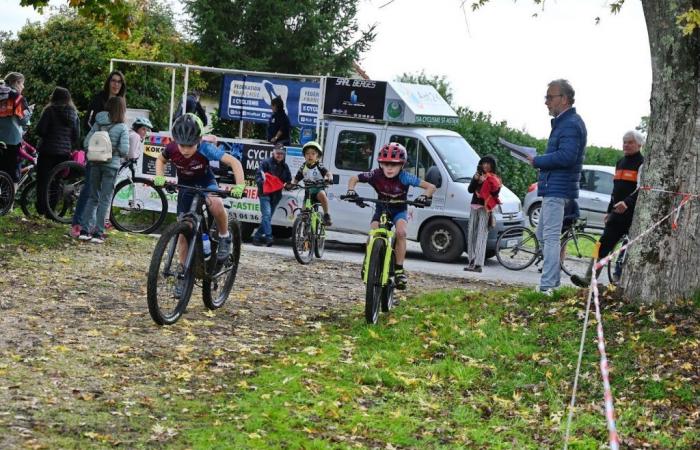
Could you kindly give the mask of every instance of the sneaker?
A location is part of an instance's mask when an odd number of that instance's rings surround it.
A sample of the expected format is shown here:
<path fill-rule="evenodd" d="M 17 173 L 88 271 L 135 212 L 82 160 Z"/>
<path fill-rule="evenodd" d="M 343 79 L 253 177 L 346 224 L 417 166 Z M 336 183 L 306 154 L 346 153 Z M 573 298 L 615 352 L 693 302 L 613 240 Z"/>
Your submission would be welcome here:
<path fill-rule="evenodd" d="M 216 254 L 217 253 L 216 257 L 218 262 L 222 262 L 226 260 L 230 256 L 231 252 L 232 242 L 232 237 L 230 233 L 227 237 L 221 237 L 220 236 Z"/>
<path fill-rule="evenodd" d="M 406 273 L 404 269 L 398 269 L 395 273 L 395 277 L 396 287 L 398 290 L 402 290 L 406 289 L 408 278 Z"/>
<path fill-rule="evenodd" d="M 578 287 L 582 288 L 586 288 L 589 287 L 590 283 L 590 279 L 586 279 L 575 274 L 570 277 L 571 282 Z"/>
<path fill-rule="evenodd" d="M 70 235 L 70 237 L 75 238 L 79 238 L 79 237 L 81 233 L 81 226 L 78 224 L 71 226 Z"/>
<path fill-rule="evenodd" d="M 255 246 L 262 246 L 264 245 L 263 241 L 259 238 L 258 237 L 254 237 L 252 241 L 252 244 Z"/>
<path fill-rule="evenodd" d="M 112 225 L 110 220 L 108 219 L 106 219 L 104 223 L 105 229 L 105 230 L 109 230 L 113 229 L 113 225 Z"/>
<path fill-rule="evenodd" d="M 464 271 L 467 271 L 481 273 L 482 271 L 482 267 L 480 266 L 474 266 L 470 265 L 466 267 L 465 266 Z"/>
<path fill-rule="evenodd" d="M 539 289 L 539 293 L 544 295 L 548 297 L 552 297 L 554 293 L 554 289 L 550 288 L 545 288 L 547 289 Z"/>
<path fill-rule="evenodd" d="M 82 241 L 88 241 L 92 239 L 92 236 L 85 230 L 81 230 L 79 234 L 78 239 Z"/>
<path fill-rule="evenodd" d="M 474 269 L 474 265 L 472 264 L 467 264 L 469 265 L 465 266 L 463 270 L 466 271 L 473 271 Z"/>
<path fill-rule="evenodd" d="M 332 222 L 330 214 L 327 214 L 327 213 L 323 215 L 323 222 L 324 226 L 331 226 L 332 224 Z"/>
<path fill-rule="evenodd" d="M 268 247 L 272 247 L 273 243 L 273 238 L 271 237 L 266 239 L 265 238 L 264 245 Z"/>
<path fill-rule="evenodd" d="M 95 233 L 90 240 L 91 243 L 99 244 L 103 244 L 105 242 L 106 236 L 106 235 L 98 233 Z"/>

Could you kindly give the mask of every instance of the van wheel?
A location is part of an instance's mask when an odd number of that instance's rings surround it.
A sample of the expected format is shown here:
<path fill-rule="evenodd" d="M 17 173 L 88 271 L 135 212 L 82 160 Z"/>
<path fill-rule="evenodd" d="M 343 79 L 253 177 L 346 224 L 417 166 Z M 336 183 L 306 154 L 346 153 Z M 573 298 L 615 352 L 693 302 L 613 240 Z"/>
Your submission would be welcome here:
<path fill-rule="evenodd" d="M 254 231 L 257 226 L 257 224 L 246 222 L 240 222 L 240 227 L 242 240 L 246 242 L 249 242 Z"/>
<path fill-rule="evenodd" d="M 432 261 L 445 262 L 451 262 L 457 260 L 464 250 L 464 239 L 462 231 L 459 226 L 449 219 L 436 219 L 427 224 L 424 228 L 421 234 L 420 239 L 421 248 L 426 258 Z"/>
<path fill-rule="evenodd" d="M 531 226 L 536 227 L 538 223 L 540 215 L 541 209 L 541 202 L 537 202 L 532 205 L 531 206 L 528 211 L 528 215 L 529 221 Z"/>

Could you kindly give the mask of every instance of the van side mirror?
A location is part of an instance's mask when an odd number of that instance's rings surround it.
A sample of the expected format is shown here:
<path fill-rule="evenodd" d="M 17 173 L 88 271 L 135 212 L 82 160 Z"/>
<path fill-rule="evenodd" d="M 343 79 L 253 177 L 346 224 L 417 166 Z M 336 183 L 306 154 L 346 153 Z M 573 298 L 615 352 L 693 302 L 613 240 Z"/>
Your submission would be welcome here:
<path fill-rule="evenodd" d="M 442 177 L 439 170 L 438 166 L 432 165 L 427 171 L 425 176 L 425 180 L 430 183 L 436 186 L 436 188 L 440 188 L 442 183 Z"/>

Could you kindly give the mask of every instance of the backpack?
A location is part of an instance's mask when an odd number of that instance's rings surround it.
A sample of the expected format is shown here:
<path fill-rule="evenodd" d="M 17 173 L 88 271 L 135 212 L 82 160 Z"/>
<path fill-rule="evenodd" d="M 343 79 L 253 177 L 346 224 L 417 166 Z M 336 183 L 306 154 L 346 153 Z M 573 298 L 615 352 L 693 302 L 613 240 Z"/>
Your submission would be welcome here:
<path fill-rule="evenodd" d="M 88 142 L 87 159 L 90 162 L 104 163 L 112 160 L 112 146 L 111 139 L 109 135 L 109 131 L 113 125 L 110 125 L 107 129 L 107 131 L 100 129 L 93 134 Z"/>
<path fill-rule="evenodd" d="M 19 94 L 13 89 L 3 85 L 4 86 L 0 86 L 0 117 L 16 117 L 22 120 L 26 114 L 26 107 L 24 97 Z"/>

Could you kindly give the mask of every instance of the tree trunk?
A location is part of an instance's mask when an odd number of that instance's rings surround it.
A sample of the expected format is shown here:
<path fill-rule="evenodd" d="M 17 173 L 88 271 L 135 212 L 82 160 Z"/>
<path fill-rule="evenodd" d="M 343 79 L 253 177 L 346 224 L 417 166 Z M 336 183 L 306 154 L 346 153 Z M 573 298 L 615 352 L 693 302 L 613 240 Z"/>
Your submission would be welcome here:
<path fill-rule="evenodd" d="M 651 113 L 642 179 L 642 185 L 698 194 L 700 189 L 700 33 L 697 29 L 691 36 L 683 36 L 675 18 L 692 7 L 700 8 L 700 0 L 642 0 L 650 44 L 653 82 L 651 97 Z M 623 279 L 625 297 L 636 301 L 672 303 L 682 298 L 687 298 L 697 293 L 700 287 L 700 199 L 696 197 L 683 208 L 677 223 L 679 227 L 673 231 L 670 220 L 654 230 L 631 248 Z M 673 210 L 683 197 L 656 192 L 640 191 L 630 236 L 637 236 Z"/>

